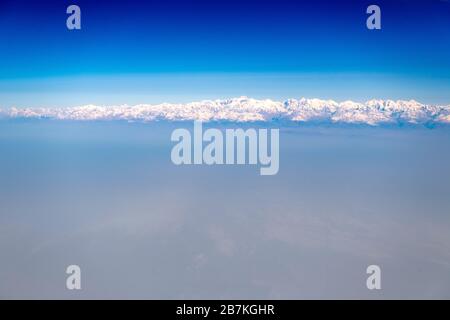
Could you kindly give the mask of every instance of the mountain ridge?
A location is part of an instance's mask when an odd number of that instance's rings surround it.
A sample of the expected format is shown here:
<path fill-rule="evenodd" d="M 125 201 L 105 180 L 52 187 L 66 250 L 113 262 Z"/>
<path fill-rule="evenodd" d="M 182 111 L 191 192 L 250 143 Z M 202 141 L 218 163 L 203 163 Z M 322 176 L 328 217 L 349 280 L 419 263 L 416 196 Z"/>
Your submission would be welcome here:
<path fill-rule="evenodd" d="M 313 122 L 363 124 L 371 125 L 408 123 L 413 124 L 424 124 L 437 123 L 450 124 L 450 105 L 444 106 L 425 104 L 412 100 L 391 100 L 373 99 L 362 103 L 349 100 L 338 102 L 331 100 L 301 98 L 282 101 L 277 101 L 269 99 L 255 99 L 243 96 L 236 98 L 198 101 L 189 103 L 173 103 L 103 106 L 90 104 L 81 106 L 64 108 L 18 108 L 0 109 L 0 118 L 45 118 L 61 120 L 78 120 L 82 121 L 97 120 L 120 120 L 149 122 L 154 121 L 187 121 L 198 120 L 206 122 L 215 121 L 246 122 L 268 122 L 276 120 L 281 120 L 297 122 Z"/>

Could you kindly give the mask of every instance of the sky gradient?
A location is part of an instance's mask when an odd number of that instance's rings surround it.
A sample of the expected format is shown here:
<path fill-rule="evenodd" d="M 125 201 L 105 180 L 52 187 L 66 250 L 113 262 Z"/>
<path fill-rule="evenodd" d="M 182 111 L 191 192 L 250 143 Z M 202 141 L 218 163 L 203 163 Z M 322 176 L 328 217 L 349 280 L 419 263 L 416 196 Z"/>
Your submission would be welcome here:
<path fill-rule="evenodd" d="M 364 100 L 372 98 L 415 99 L 425 103 L 448 103 L 450 99 L 450 3 L 446 1 L 377 1 L 382 13 L 382 30 L 371 31 L 366 28 L 366 11 L 369 1 L 248 1 L 90 1 L 12 1 L 7 0 L 0 3 L 0 107 L 19 106 L 97 104 L 124 103 L 185 102 L 201 99 L 249 95 L 259 98 L 285 99 L 304 96 L 322 98 Z M 66 30 L 67 6 L 74 3 L 82 8 L 82 29 L 73 31 Z"/>

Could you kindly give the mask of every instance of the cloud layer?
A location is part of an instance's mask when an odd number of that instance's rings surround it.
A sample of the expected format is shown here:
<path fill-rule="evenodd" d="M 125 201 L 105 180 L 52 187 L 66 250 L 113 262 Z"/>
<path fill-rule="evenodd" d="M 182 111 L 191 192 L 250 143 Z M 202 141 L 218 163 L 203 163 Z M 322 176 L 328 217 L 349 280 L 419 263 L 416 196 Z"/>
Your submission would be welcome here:
<path fill-rule="evenodd" d="M 206 122 L 213 121 L 250 122 L 259 121 L 268 122 L 278 120 L 298 122 L 347 123 L 372 125 L 405 123 L 416 124 L 434 124 L 441 123 L 450 124 L 450 106 L 426 105 L 413 100 L 408 101 L 398 100 L 370 100 L 364 103 L 350 101 L 338 102 L 331 100 L 309 99 L 290 99 L 283 102 L 270 100 L 259 100 L 246 97 L 241 97 L 223 100 L 208 100 L 183 104 L 177 104 L 165 103 L 152 105 L 148 104 L 112 106 L 105 106 L 89 105 L 67 108 L 20 108 L 0 109 L 0 118 L 44 118 L 64 120 L 119 120 L 148 122 L 161 120 L 172 121 L 202 120 Z"/>

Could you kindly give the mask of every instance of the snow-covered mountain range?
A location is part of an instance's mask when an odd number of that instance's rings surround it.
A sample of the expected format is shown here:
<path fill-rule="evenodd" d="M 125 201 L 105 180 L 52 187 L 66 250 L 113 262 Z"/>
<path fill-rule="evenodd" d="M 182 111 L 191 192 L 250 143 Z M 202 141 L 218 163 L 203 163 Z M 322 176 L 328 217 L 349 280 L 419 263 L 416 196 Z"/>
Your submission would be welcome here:
<path fill-rule="evenodd" d="M 67 120 L 103 120 L 154 121 L 162 120 L 171 121 L 178 121 L 191 120 L 245 122 L 261 121 L 265 122 L 278 120 L 301 122 L 349 123 L 370 125 L 407 123 L 414 124 L 428 124 L 443 123 L 450 124 L 450 105 L 444 106 L 422 104 L 413 100 L 408 101 L 398 100 L 370 100 L 364 103 L 350 101 L 338 102 L 331 100 L 309 99 L 290 99 L 283 102 L 270 100 L 259 100 L 246 97 L 241 97 L 223 100 L 210 100 L 181 104 L 164 103 L 160 104 L 141 104 L 133 106 L 124 105 L 116 106 L 105 106 L 89 105 L 66 108 L 18 108 L 0 109 L 0 118 L 45 118 Z"/>

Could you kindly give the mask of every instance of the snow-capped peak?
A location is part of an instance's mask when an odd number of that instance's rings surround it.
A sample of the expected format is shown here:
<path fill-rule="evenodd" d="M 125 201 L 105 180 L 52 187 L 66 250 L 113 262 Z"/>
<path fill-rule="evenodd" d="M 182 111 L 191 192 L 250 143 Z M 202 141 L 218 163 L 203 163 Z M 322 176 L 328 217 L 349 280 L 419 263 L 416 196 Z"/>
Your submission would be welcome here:
<path fill-rule="evenodd" d="M 0 118 L 45 118 L 65 120 L 114 120 L 147 121 L 163 120 L 172 121 L 197 120 L 208 121 L 230 121 L 234 122 L 271 121 L 275 119 L 282 119 L 287 121 L 302 122 L 315 121 L 337 123 L 357 123 L 373 125 L 385 123 L 410 123 L 415 124 L 438 123 L 450 123 L 450 106 L 440 106 L 423 104 L 413 100 L 387 100 L 373 99 L 363 103 L 351 101 L 336 102 L 332 100 L 310 99 L 305 98 L 297 99 L 291 99 L 281 102 L 268 99 L 262 100 L 241 96 L 241 97 L 222 100 L 206 100 L 197 102 L 173 104 L 171 103 L 110 106 L 87 105 L 67 108 L 20 108 L 0 109 Z"/>

